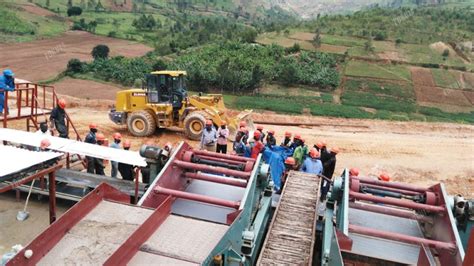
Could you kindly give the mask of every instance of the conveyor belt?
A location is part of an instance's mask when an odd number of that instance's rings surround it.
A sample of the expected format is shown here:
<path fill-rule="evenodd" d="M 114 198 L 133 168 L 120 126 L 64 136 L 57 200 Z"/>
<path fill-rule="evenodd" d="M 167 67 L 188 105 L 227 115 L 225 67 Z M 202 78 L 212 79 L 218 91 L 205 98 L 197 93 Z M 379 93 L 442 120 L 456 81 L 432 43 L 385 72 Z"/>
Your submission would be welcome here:
<path fill-rule="evenodd" d="M 315 225 L 317 217 L 316 212 L 319 196 L 320 178 L 315 175 L 292 171 L 289 174 L 277 208 L 268 232 L 258 263 L 260 265 L 311 265 L 313 245 L 315 233 Z"/>

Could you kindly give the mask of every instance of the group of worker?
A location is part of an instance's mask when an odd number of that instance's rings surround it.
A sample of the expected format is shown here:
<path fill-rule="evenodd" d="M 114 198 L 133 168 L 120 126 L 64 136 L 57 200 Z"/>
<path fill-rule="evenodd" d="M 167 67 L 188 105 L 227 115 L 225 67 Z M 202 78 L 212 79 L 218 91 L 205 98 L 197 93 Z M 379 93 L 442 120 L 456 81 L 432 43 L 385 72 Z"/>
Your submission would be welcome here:
<path fill-rule="evenodd" d="M 128 164 L 111 161 L 111 177 L 117 178 L 119 172 L 122 177 L 122 179 L 132 181 L 134 178 L 134 166 Z M 89 131 L 85 138 L 84 142 L 98 145 L 102 146 L 107 145 L 105 135 L 99 132 L 96 124 L 92 122 L 89 126 Z M 86 156 L 87 166 L 87 172 L 90 173 L 100 175 L 105 175 L 104 168 L 105 170 L 104 160 L 102 159 L 89 156 Z M 125 150 L 129 150 L 131 146 L 130 140 L 125 140 L 122 142 L 122 137 L 120 133 L 117 132 L 112 135 L 113 141 L 109 146 L 116 149 L 121 149 L 120 143 L 122 143 L 122 148 Z"/>

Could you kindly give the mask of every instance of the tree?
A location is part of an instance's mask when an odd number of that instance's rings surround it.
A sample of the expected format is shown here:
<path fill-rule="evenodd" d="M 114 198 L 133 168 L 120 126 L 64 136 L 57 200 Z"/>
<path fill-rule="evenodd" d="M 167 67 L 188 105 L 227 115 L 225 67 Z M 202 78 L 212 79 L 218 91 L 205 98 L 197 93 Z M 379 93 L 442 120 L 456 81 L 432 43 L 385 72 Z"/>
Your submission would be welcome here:
<path fill-rule="evenodd" d="M 257 32 L 254 28 L 248 27 L 246 27 L 240 35 L 241 35 L 241 39 L 243 42 L 250 43 L 254 43 L 257 36 Z"/>
<path fill-rule="evenodd" d="M 73 5 L 72 0 L 68 0 L 67 3 L 67 5 L 68 9 L 72 7 Z"/>
<path fill-rule="evenodd" d="M 83 64 L 79 59 L 73 58 L 74 59 L 70 59 L 67 65 L 66 74 L 82 73 L 83 71 Z"/>
<path fill-rule="evenodd" d="M 49 7 L 50 5 L 50 0 L 46 0 L 46 7 Z"/>
<path fill-rule="evenodd" d="M 395 42 L 396 46 L 400 46 L 402 43 L 402 41 L 399 37 L 398 40 L 397 38 Z"/>
<path fill-rule="evenodd" d="M 167 65 L 166 62 L 160 59 L 158 59 L 153 63 L 152 69 L 153 71 L 157 71 L 166 70 L 167 69 Z"/>
<path fill-rule="evenodd" d="M 78 16 L 82 14 L 82 9 L 80 7 L 74 6 L 72 7 L 71 7 L 67 9 L 67 13 L 68 17 L 74 16 Z"/>
<path fill-rule="evenodd" d="M 364 46 L 364 50 L 368 52 L 374 52 L 375 48 L 372 43 L 372 39 L 369 37 L 365 43 Z"/>
<path fill-rule="evenodd" d="M 450 52 L 449 49 L 445 49 L 442 54 L 442 55 L 445 59 L 449 56 Z"/>
<path fill-rule="evenodd" d="M 95 46 L 92 51 L 91 54 L 93 56 L 94 60 L 101 59 L 107 59 L 110 51 L 109 47 L 105 45 L 101 44 L 96 46 Z"/>
<path fill-rule="evenodd" d="M 380 31 L 376 33 L 374 39 L 378 41 L 382 41 L 386 39 L 387 35 L 385 32 L 381 31 Z"/>
<path fill-rule="evenodd" d="M 96 13 L 97 12 L 104 11 L 105 9 L 101 3 L 101 0 L 98 0 L 97 4 L 95 8 Z"/>
<path fill-rule="evenodd" d="M 312 44 L 315 48 L 319 48 L 321 45 L 321 40 L 320 29 L 318 29 L 320 28 L 316 29 L 315 35 L 312 40 Z"/>

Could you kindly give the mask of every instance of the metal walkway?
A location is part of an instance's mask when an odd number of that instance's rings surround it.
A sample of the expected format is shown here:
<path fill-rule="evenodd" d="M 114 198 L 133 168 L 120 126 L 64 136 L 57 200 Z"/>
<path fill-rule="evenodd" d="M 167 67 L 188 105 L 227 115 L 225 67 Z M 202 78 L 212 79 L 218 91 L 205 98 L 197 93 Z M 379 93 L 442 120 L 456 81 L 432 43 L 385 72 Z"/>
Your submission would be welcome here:
<path fill-rule="evenodd" d="M 315 226 L 317 217 L 316 210 L 318 205 L 319 197 L 320 178 L 316 175 L 292 171 L 289 174 L 277 208 L 275 213 L 258 261 L 258 265 L 311 265 L 313 253 L 313 249 L 315 233 Z"/>

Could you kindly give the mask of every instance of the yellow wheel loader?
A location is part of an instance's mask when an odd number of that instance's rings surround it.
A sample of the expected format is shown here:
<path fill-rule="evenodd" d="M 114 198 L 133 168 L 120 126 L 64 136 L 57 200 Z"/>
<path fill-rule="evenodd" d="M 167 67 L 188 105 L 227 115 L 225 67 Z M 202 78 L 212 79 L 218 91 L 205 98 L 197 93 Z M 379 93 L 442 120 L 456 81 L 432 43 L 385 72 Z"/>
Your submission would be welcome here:
<path fill-rule="evenodd" d="M 134 89 L 119 91 L 116 96 L 116 101 L 115 106 L 109 113 L 110 119 L 117 124 L 122 125 L 126 124 L 130 133 L 135 136 L 143 137 L 152 135 L 157 128 L 165 128 L 176 127 L 184 129 L 185 135 L 190 139 L 195 140 L 199 140 L 206 121 L 208 119 L 212 120 L 215 126 L 221 126 L 224 120 L 233 136 L 238 128 L 240 120 L 247 120 L 248 124 L 253 125 L 248 118 L 253 110 L 246 110 L 234 117 L 228 117 L 224 103 L 223 96 L 219 94 L 198 95 L 188 96 L 185 83 L 186 71 L 157 71 L 147 75 L 146 76 L 142 89 Z"/>

